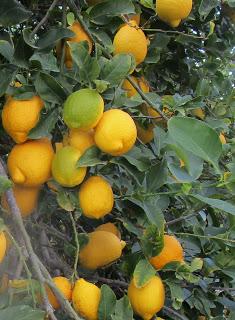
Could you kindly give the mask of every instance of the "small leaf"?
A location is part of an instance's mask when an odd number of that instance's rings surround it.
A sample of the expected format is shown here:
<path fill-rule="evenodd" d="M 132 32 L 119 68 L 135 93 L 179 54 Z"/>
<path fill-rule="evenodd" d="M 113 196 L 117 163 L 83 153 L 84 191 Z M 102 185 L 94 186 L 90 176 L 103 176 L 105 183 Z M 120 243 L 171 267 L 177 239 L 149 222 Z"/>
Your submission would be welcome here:
<path fill-rule="evenodd" d="M 149 8 L 155 10 L 155 7 L 153 3 L 153 0 L 140 0 L 140 4 L 147 8 Z"/>
<path fill-rule="evenodd" d="M 144 287 L 151 279 L 155 275 L 156 271 L 152 266 L 146 259 L 143 259 L 139 261 L 134 271 L 134 274 L 133 274 L 135 286 L 138 288 Z"/>
<path fill-rule="evenodd" d="M 210 198 L 199 195 L 190 195 L 193 197 L 207 204 L 216 209 L 221 210 L 225 212 L 229 213 L 233 215 L 235 215 L 235 206 L 232 204 L 226 201 L 222 201 L 224 200 Z"/>
<path fill-rule="evenodd" d="M 112 320 L 133 320 L 133 311 L 129 300 L 127 296 L 125 294 L 125 296 L 121 298 L 121 299 L 117 301 L 115 309 L 115 313 L 111 317 Z"/>
<path fill-rule="evenodd" d="M 184 294 L 183 290 L 179 284 L 173 282 L 167 281 L 166 282 L 167 286 L 170 288 L 171 296 L 171 298 L 173 302 L 173 307 L 177 310 L 179 310 L 181 307 L 184 300 Z"/>
<path fill-rule="evenodd" d="M 207 16 L 208 16 L 212 9 L 213 9 L 219 5 L 220 5 L 220 0 L 209 0 L 211 1 L 205 0 L 201 0 L 200 7 L 199 5 L 199 9 L 198 11 L 203 20 L 205 20 Z"/>
<path fill-rule="evenodd" d="M 50 71 L 55 72 L 59 72 L 59 69 L 57 65 L 57 61 L 55 56 L 54 56 L 53 52 L 45 53 L 36 52 L 32 55 L 34 56 L 31 56 L 30 61 L 38 63 L 41 69 Z"/>
<path fill-rule="evenodd" d="M 194 258 L 191 263 L 191 272 L 197 271 L 202 269 L 203 265 L 203 259 L 201 258 Z"/>
<path fill-rule="evenodd" d="M 57 201 L 60 207 L 69 212 L 74 211 L 75 207 L 74 203 L 72 202 L 68 192 L 64 191 L 61 191 L 57 193 Z"/>
<path fill-rule="evenodd" d="M 41 118 L 37 125 L 32 129 L 30 131 L 28 135 L 29 138 L 32 139 L 39 139 L 45 137 L 51 137 L 51 133 L 54 128 L 56 123 L 58 120 L 59 111 L 58 109 L 54 109 L 54 110 L 47 114 L 41 117 Z"/>
<path fill-rule="evenodd" d="M 70 24 L 70 26 L 74 23 L 75 19 L 75 17 L 73 13 L 71 12 L 70 11 L 67 15 L 67 22 L 69 26 Z"/>
<path fill-rule="evenodd" d="M 104 284 L 101 288 L 101 297 L 98 312 L 98 319 L 101 320 L 109 320 L 114 310 L 116 303 L 116 298 L 115 294 L 112 289 L 108 286 Z"/>
<path fill-rule="evenodd" d="M 12 183 L 8 178 L 1 176 L 0 177 L 0 195 L 4 193 L 6 191 L 12 187 Z"/>
<path fill-rule="evenodd" d="M 96 146 L 91 146 L 93 147 L 88 148 L 81 157 L 78 161 L 77 163 L 77 167 L 84 167 L 95 166 L 99 164 L 106 164 L 106 162 L 99 159 L 101 152 Z"/>
<path fill-rule="evenodd" d="M 0 70 L 0 97 L 4 95 L 6 93 L 7 89 L 12 81 L 13 77 L 14 78 L 16 71 L 16 69 L 12 66 L 7 66 L 9 67 L 5 67 L 1 69 Z"/>
<path fill-rule="evenodd" d="M 144 253 L 147 257 L 153 257 L 159 254 L 162 250 L 164 246 L 164 227 L 163 225 L 159 227 L 158 227 L 154 225 L 149 225 L 146 229 L 141 239 L 141 243 L 142 249 Z"/>

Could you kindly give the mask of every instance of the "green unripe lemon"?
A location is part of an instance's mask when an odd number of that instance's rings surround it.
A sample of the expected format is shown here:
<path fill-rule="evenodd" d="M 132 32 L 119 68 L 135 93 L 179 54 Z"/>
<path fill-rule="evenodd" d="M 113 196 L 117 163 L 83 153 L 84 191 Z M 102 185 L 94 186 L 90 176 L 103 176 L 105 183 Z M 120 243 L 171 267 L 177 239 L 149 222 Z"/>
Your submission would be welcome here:
<path fill-rule="evenodd" d="M 71 146 L 66 146 L 56 152 L 52 164 L 52 174 L 54 179 L 61 185 L 65 187 L 72 187 L 76 186 L 81 183 L 84 179 L 86 174 L 86 168 L 77 168 L 77 162 L 81 156 L 81 152 L 77 149 Z"/>
<path fill-rule="evenodd" d="M 89 130 L 95 127 L 99 121 L 102 116 L 104 109 L 104 103 L 103 99 L 99 93 L 95 90 L 87 88 L 88 89 L 81 89 L 73 93 L 69 96 L 65 102 L 64 107 L 63 114 L 63 118 L 66 124 L 70 128 L 75 128 L 85 130 Z"/>

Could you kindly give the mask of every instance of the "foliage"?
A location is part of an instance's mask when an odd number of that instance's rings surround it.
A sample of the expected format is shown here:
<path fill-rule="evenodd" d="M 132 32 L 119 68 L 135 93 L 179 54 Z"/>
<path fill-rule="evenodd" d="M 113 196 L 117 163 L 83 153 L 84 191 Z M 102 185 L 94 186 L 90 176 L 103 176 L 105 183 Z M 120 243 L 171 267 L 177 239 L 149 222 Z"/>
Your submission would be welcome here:
<path fill-rule="evenodd" d="M 141 95 L 129 98 L 121 87 L 122 82 L 133 68 L 133 56 L 121 53 L 112 58 L 112 40 L 116 31 L 128 15 L 141 11 L 142 28 L 150 40 L 146 59 L 135 71 L 135 76 L 144 76 L 149 82 L 152 91 L 146 95 L 155 110 L 162 110 L 165 105 L 173 114 L 167 125 L 163 120 L 154 128 L 154 138 L 147 146 L 138 141 L 133 149 L 121 157 L 110 157 L 92 146 L 79 160 L 77 167 L 89 166 L 89 174 L 102 174 L 112 185 L 115 196 L 115 206 L 112 213 L 103 222 L 115 222 L 127 244 L 121 259 L 117 262 L 93 273 L 78 269 L 72 270 L 76 263 L 76 249 L 87 241 L 86 233 L 92 231 L 99 223 L 82 217 L 77 197 L 78 188 L 67 189 L 55 184 L 55 188 L 45 185 L 42 191 L 38 209 L 25 223 L 35 249 L 53 276 L 60 273 L 71 276 L 77 274 L 100 285 L 102 298 L 99 310 L 99 319 L 126 320 L 135 318 L 126 295 L 126 285 L 134 274 L 138 287 L 144 285 L 156 271 L 149 264 L 147 258 L 160 252 L 163 246 L 163 231 L 174 234 L 182 243 L 185 254 L 185 264 L 172 263 L 159 272 L 166 288 L 166 307 L 158 314 L 166 319 L 195 319 L 204 314 L 208 320 L 235 319 L 235 306 L 232 289 L 235 279 L 235 130 L 234 67 L 233 61 L 234 47 L 234 26 L 231 15 L 235 7 L 235 1 L 195 0 L 192 13 L 177 29 L 173 29 L 159 20 L 155 13 L 153 0 L 108 0 L 91 8 L 84 0 L 76 1 L 81 9 L 83 19 L 96 43 L 90 57 L 86 43 L 70 44 L 74 64 L 72 69 L 67 69 L 62 60 L 56 53 L 56 44 L 74 35 L 67 27 L 66 18 L 70 24 L 76 17 L 70 8 L 59 2 L 51 12 L 46 22 L 35 34 L 33 30 L 48 11 L 50 4 L 43 0 L 0 0 L 0 111 L 4 105 L 6 93 L 22 100 L 37 94 L 44 100 L 46 107 L 37 126 L 29 134 L 30 138 L 52 137 L 53 143 L 61 142 L 67 129 L 61 118 L 63 104 L 69 94 L 81 88 L 96 88 L 105 100 L 105 109 L 122 108 L 143 125 L 148 125 L 150 120 L 145 118 L 139 106 L 145 101 Z M 45 313 L 36 308 L 34 290 L 11 289 L 0 296 L 0 319 L 42 320 Z M 0 155 L 5 161 L 13 143 L 0 125 Z M 12 257 L 11 253 L 0 267 L 0 278 L 7 271 Z M 11 182 L 4 178 L 0 178 L 0 193 L 11 187 Z M 41 241 L 42 229 L 47 233 L 49 248 L 46 253 Z M 197 118 L 192 111 L 202 107 L 206 116 L 203 121 Z M 222 145 L 219 138 L 221 131 L 226 135 L 227 144 Z M 57 311 L 58 320 L 69 319 L 62 311 Z M 72 211 L 76 226 L 74 235 L 73 222 L 67 211 Z M 17 80 L 24 85 L 17 89 L 11 84 Z M 5 222 L 13 230 L 9 217 L 3 214 Z M 29 277 L 28 272 L 23 271 L 22 277 Z M 226 172 L 230 172 L 229 178 L 225 179 Z"/>

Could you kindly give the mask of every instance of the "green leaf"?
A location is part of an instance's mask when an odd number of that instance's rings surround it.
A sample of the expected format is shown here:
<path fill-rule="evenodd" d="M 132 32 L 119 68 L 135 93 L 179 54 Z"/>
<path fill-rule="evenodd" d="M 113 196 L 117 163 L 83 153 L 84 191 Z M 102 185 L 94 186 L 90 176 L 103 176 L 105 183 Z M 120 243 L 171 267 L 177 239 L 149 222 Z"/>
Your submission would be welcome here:
<path fill-rule="evenodd" d="M 79 75 L 80 81 L 86 83 L 90 84 L 93 81 L 97 79 L 100 73 L 100 67 L 97 60 L 93 57 L 90 56 L 88 49 L 88 44 L 85 40 L 81 42 L 77 43 L 69 43 L 69 45 L 71 49 L 71 53 L 73 60 L 77 65 L 79 68 Z"/>
<path fill-rule="evenodd" d="M 70 26 L 74 23 L 75 19 L 75 17 L 73 13 L 71 12 L 70 11 L 67 15 L 67 22 L 69 26 L 70 24 Z"/>
<path fill-rule="evenodd" d="M 101 297 L 98 312 L 98 319 L 101 320 L 108 320 L 111 318 L 111 314 L 113 313 L 116 303 L 116 297 L 114 292 L 113 291 L 108 285 L 104 284 L 101 288 Z"/>
<path fill-rule="evenodd" d="M 8 67 L 2 67 L 4 68 L 0 69 L 0 97 L 4 95 L 6 93 L 7 89 L 12 81 L 16 72 L 16 70 L 15 68 L 11 66 L 6 66 Z"/>
<path fill-rule="evenodd" d="M 194 272 L 202 269 L 203 265 L 203 259 L 201 258 L 194 258 L 191 263 L 191 272 Z"/>
<path fill-rule="evenodd" d="M 12 61 L 14 53 L 14 49 L 13 48 L 9 42 L 5 40 L 0 40 L 0 54 L 10 62 Z"/>
<path fill-rule="evenodd" d="M 133 320 L 133 311 L 129 300 L 127 296 L 125 294 L 121 299 L 117 301 L 115 308 L 115 313 L 111 317 L 112 320 L 124 320 L 122 319 L 129 320 Z"/>
<path fill-rule="evenodd" d="M 198 11 L 202 19 L 205 20 L 207 16 L 208 16 L 212 9 L 213 9 L 219 5 L 220 5 L 220 0 L 209 0 L 211 1 L 205 0 L 201 0 L 200 7 L 199 5 L 199 9 Z"/>
<path fill-rule="evenodd" d="M 134 271 L 134 274 L 133 274 L 135 286 L 138 288 L 144 287 L 153 277 L 156 273 L 156 271 L 149 262 L 148 260 L 144 259 L 143 259 L 139 261 Z"/>
<path fill-rule="evenodd" d="M 230 214 L 235 215 L 235 206 L 232 204 L 226 201 L 222 201 L 224 200 L 210 198 L 199 195 L 190 195 L 193 197 L 203 202 L 216 209 L 221 210 L 225 212 Z"/>
<path fill-rule="evenodd" d="M 29 306 L 25 305 L 20 305 L 16 306 L 12 306 L 2 310 L 0 310 L 0 319 L 9 320 L 44 320 L 45 314 L 45 312 L 41 310 L 37 309 L 34 309 Z"/>
<path fill-rule="evenodd" d="M 168 175 L 166 162 L 164 159 L 159 165 L 159 163 L 151 167 L 146 174 L 146 191 L 149 192 L 155 192 L 166 183 L 167 179 L 167 173 Z"/>
<path fill-rule="evenodd" d="M 135 8 L 131 0 L 119 0 L 117 1 L 106 1 L 95 6 L 90 10 L 89 15 L 91 20 L 95 23 L 103 23 L 103 18 L 105 17 L 110 18 L 115 16 L 119 16 L 127 14 L 135 14 Z"/>
<path fill-rule="evenodd" d="M 95 80 L 92 82 L 94 82 L 96 86 L 96 90 L 100 93 L 102 93 L 107 90 L 109 84 L 110 83 L 104 80 Z"/>
<path fill-rule="evenodd" d="M 60 207 L 69 212 L 74 211 L 75 207 L 75 206 L 70 196 L 70 193 L 63 190 L 58 193 L 57 194 L 57 201 Z"/>
<path fill-rule="evenodd" d="M 30 67 L 29 66 L 29 60 L 33 53 L 33 49 L 28 45 L 25 42 L 22 35 L 18 39 L 15 49 L 14 55 L 12 63 L 19 67 L 26 68 Z"/>
<path fill-rule="evenodd" d="M 95 166 L 99 164 L 106 164 L 106 162 L 99 159 L 101 152 L 96 146 L 91 146 L 93 147 L 88 148 L 81 157 L 78 161 L 77 163 L 77 167 L 86 167 Z"/>
<path fill-rule="evenodd" d="M 157 256 L 162 250 L 164 246 L 164 227 L 163 225 L 159 226 L 153 225 L 149 225 L 146 229 L 142 237 L 140 238 L 141 242 L 142 249 L 145 255 L 146 256 L 150 258 L 151 257 Z"/>
<path fill-rule="evenodd" d="M 39 139 L 45 137 L 51 137 L 51 133 L 54 128 L 57 121 L 58 121 L 59 111 L 58 109 L 54 109 L 54 110 L 45 115 L 40 118 L 40 120 L 36 126 L 32 129 L 30 131 L 28 135 L 29 138 L 32 139 Z"/>
<path fill-rule="evenodd" d="M 216 131 L 203 122 L 192 118 L 182 117 L 173 117 L 168 121 L 168 125 L 169 133 L 173 140 L 177 142 L 180 146 L 187 150 L 191 152 L 198 157 L 199 157 L 212 164 L 216 169 L 219 173 L 218 160 L 222 152 L 222 145 L 220 141 L 219 137 Z"/>
<path fill-rule="evenodd" d="M 153 0 L 140 0 L 140 4 L 145 7 L 148 8 L 153 9 L 155 12 L 155 7 L 153 3 Z"/>
<path fill-rule="evenodd" d="M 8 178 L 1 176 L 0 177 L 0 195 L 4 193 L 6 191 L 11 188 L 13 184 L 12 183 Z"/>
<path fill-rule="evenodd" d="M 101 66 L 101 71 L 100 78 L 110 83 L 111 86 L 114 86 L 120 84 L 120 83 L 130 72 L 133 68 L 133 56 L 128 54 L 117 54 L 110 60 L 106 59 L 102 61 L 104 61 L 103 66 Z"/>
<path fill-rule="evenodd" d="M 65 101 L 67 97 L 67 93 L 65 89 L 59 84 L 55 78 L 48 74 L 47 73 L 39 72 L 36 78 L 35 85 L 36 90 L 40 97 L 44 100 L 48 102 L 56 103 L 61 104 Z"/>
<path fill-rule="evenodd" d="M 180 286 L 181 285 L 167 280 L 166 283 L 169 288 L 170 288 L 171 297 L 173 304 L 171 305 L 175 308 L 173 309 L 179 310 L 181 307 L 184 300 L 184 295 L 183 288 Z"/>
<path fill-rule="evenodd" d="M 5 26 L 3 27 L 14 25 L 22 22 L 28 19 L 29 19 L 32 14 L 33 13 L 26 9 L 25 8 L 19 1 L 15 0 L 1 0 L 0 11 L 0 25 Z"/>
<path fill-rule="evenodd" d="M 57 65 L 57 60 L 53 53 L 53 52 L 46 53 L 36 52 L 31 56 L 30 61 L 31 61 L 35 63 L 38 63 L 40 68 L 43 70 L 45 70 L 53 72 L 59 72 L 59 69 Z"/>

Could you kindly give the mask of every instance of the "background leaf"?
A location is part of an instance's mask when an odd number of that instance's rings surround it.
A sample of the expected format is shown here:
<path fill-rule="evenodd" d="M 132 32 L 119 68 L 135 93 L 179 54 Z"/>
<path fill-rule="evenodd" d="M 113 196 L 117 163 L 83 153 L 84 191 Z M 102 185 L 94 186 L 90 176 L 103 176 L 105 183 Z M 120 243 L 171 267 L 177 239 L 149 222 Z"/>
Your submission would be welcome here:
<path fill-rule="evenodd" d="M 116 303 L 116 298 L 115 294 L 112 289 L 108 286 L 104 284 L 101 288 L 101 298 L 98 311 L 98 319 L 101 320 L 107 320 L 111 318 L 111 314 L 113 313 Z"/>

